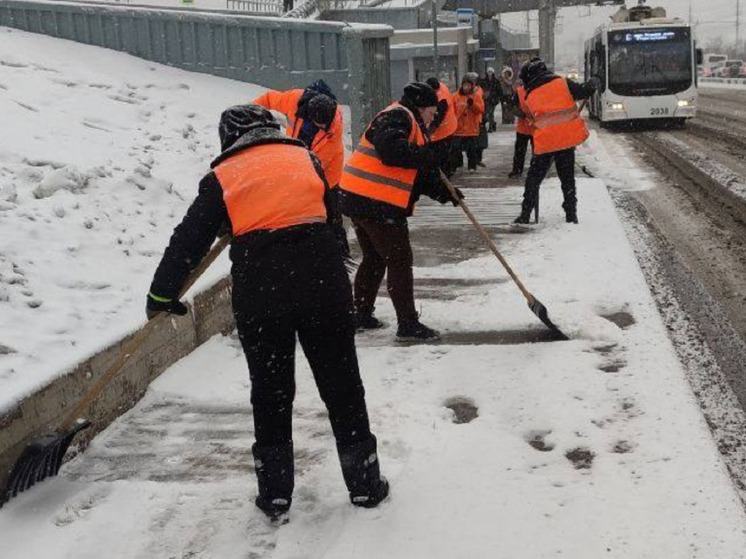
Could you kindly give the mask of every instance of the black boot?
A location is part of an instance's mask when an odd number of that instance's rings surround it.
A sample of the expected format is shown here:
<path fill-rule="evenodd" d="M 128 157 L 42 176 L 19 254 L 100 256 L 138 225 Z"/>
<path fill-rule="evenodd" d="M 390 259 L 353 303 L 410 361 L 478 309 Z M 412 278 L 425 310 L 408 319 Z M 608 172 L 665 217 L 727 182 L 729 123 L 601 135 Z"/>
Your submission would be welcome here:
<path fill-rule="evenodd" d="M 287 514 L 291 505 L 294 486 L 294 472 L 293 445 L 291 444 L 263 447 L 254 444 L 252 448 L 255 464 L 259 493 L 255 501 L 256 506 L 265 513 L 272 524 L 281 524 L 287 522 Z"/>
<path fill-rule="evenodd" d="M 578 223 L 576 203 L 570 202 L 565 202 L 562 206 L 565 211 L 566 217 L 566 223 L 572 223 L 576 224 Z"/>
<path fill-rule="evenodd" d="M 517 170 L 513 170 L 508 174 L 508 178 L 513 178 L 520 177 L 523 173 L 523 171 Z"/>
<path fill-rule="evenodd" d="M 527 210 L 522 210 L 520 215 L 512 222 L 515 224 L 529 224 L 530 222 L 531 210 L 525 211 Z"/>
<path fill-rule="evenodd" d="M 374 508 L 389 495 L 389 486 L 385 477 L 381 476 L 377 452 L 377 444 L 375 436 L 371 435 L 370 439 L 348 445 L 337 445 L 343 476 L 349 492 L 351 503 L 356 506 L 367 508 Z"/>
<path fill-rule="evenodd" d="M 411 342 L 432 341 L 436 341 L 440 339 L 440 333 L 436 330 L 430 328 L 421 323 L 418 318 L 409 320 L 401 321 L 398 326 L 396 338 L 397 342 Z"/>
<path fill-rule="evenodd" d="M 355 312 L 355 322 L 357 332 L 368 330 L 371 330 L 383 328 L 385 324 L 374 316 L 374 311 L 369 312 Z"/>

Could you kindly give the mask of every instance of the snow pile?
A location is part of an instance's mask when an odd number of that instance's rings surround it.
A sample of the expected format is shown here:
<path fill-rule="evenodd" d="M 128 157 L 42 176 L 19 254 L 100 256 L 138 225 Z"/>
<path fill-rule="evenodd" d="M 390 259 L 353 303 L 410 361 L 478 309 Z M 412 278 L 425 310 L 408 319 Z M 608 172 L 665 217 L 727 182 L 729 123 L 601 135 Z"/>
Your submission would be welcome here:
<path fill-rule="evenodd" d="M 217 123 L 221 111 L 229 105 L 249 100 L 262 92 L 262 88 L 229 80 L 181 71 L 111 51 L 0 27 L 0 110 L 5 130 L 0 141 L 0 411 L 54 376 L 141 325 L 144 319 L 144 301 L 152 274 L 172 230 L 196 193 L 197 185 L 218 150 Z M 227 272 L 227 258 L 210 269 L 206 283 Z"/>

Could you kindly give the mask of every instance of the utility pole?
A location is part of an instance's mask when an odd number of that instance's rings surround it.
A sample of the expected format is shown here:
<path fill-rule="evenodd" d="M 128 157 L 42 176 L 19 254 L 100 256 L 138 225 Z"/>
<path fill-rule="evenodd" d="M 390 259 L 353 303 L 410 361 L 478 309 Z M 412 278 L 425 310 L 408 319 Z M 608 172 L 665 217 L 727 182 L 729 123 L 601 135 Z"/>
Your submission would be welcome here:
<path fill-rule="evenodd" d="M 439 65 L 438 42 L 438 32 L 437 9 L 437 0 L 432 0 L 432 15 L 433 37 L 433 70 L 435 78 L 439 78 Z"/>
<path fill-rule="evenodd" d="M 548 66 L 553 67 L 555 61 L 554 50 L 555 28 L 557 9 L 554 0 L 540 0 L 539 5 L 539 37 L 540 55 Z"/>
<path fill-rule="evenodd" d="M 736 29 L 736 55 L 738 56 L 740 52 L 739 50 L 740 46 L 740 0 L 736 0 L 736 23 L 735 21 Z"/>

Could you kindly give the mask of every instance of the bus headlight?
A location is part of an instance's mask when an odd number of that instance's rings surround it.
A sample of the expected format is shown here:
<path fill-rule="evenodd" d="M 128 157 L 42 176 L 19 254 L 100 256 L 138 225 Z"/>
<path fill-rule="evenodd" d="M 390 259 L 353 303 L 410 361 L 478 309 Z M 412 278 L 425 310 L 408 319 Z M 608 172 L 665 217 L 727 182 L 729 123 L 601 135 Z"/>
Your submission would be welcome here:
<path fill-rule="evenodd" d="M 694 105 L 694 102 L 690 100 L 678 100 L 678 107 L 682 108 L 683 107 L 689 107 Z"/>
<path fill-rule="evenodd" d="M 623 103 L 612 103 L 611 107 L 613 111 L 614 110 L 624 110 L 624 106 Z"/>

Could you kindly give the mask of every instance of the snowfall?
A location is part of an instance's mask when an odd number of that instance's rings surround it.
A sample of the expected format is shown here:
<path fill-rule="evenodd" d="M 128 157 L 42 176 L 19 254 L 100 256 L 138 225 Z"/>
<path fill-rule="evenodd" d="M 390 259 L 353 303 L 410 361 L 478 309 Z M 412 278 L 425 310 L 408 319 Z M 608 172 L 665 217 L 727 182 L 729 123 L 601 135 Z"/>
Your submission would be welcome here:
<path fill-rule="evenodd" d="M 419 299 L 425 322 L 444 331 L 444 344 L 401 347 L 393 345 L 394 317 L 389 299 L 377 305 L 388 329 L 358 337 L 359 355 L 373 429 L 379 439 L 380 463 L 393 488 L 389 499 L 375 510 L 356 510 L 347 500 L 327 419 L 305 360 L 299 356 L 295 410 L 296 490 L 289 524 L 270 528 L 253 505 L 256 490 L 250 454 L 252 428 L 247 369 L 236 336 L 216 336 L 155 380 L 141 402 L 109 427 L 55 477 L 10 501 L 0 511 L 1 559 L 40 558 L 470 559 L 505 558 L 746 558 L 746 516 L 663 325 L 603 180 L 580 179 L 581 225 L 564 224 L 556 179 L 548 180 L 542 191 L 544 217 L 530 234 L 496 236 L 500 248 L 571 341 L 504 345 L 449 343 L 465 332 L 539 332 L 542 328 L 495 259 L 482 250 L 469 259 L 416 267 L 415 279 L 450 286 L 450 296 Z M 5 133 L 0 139 L 0 402 L 5 409 L 102 347 L 143 324 L 145 294 L 162 250 L 218 148 L 216 122 L 223 107 L 251 99 L 263 89 L 234 81 L 180 71 L 110 51 L 0 28 L 0 99 Z M 468 226 L 456 208 L 424 204 L 412 220 L 413 239 L 426 234 L 433 221 L 461 232 Z M 519 188 L 465 190 L 481 217 L 499 200 L 521 198 Z M 477 411 L 469 423 L 457 423 L 450 407 Z M 218 262 L 201 287 L 228 273 L 227 261 Z M 601 158 L 605 148 L 596 138 L 583 153 Z M 616 314 L 632 317 L 622 328 L 600 316 Z M 493 136 L 508 145 L 510 136 Z"/>

